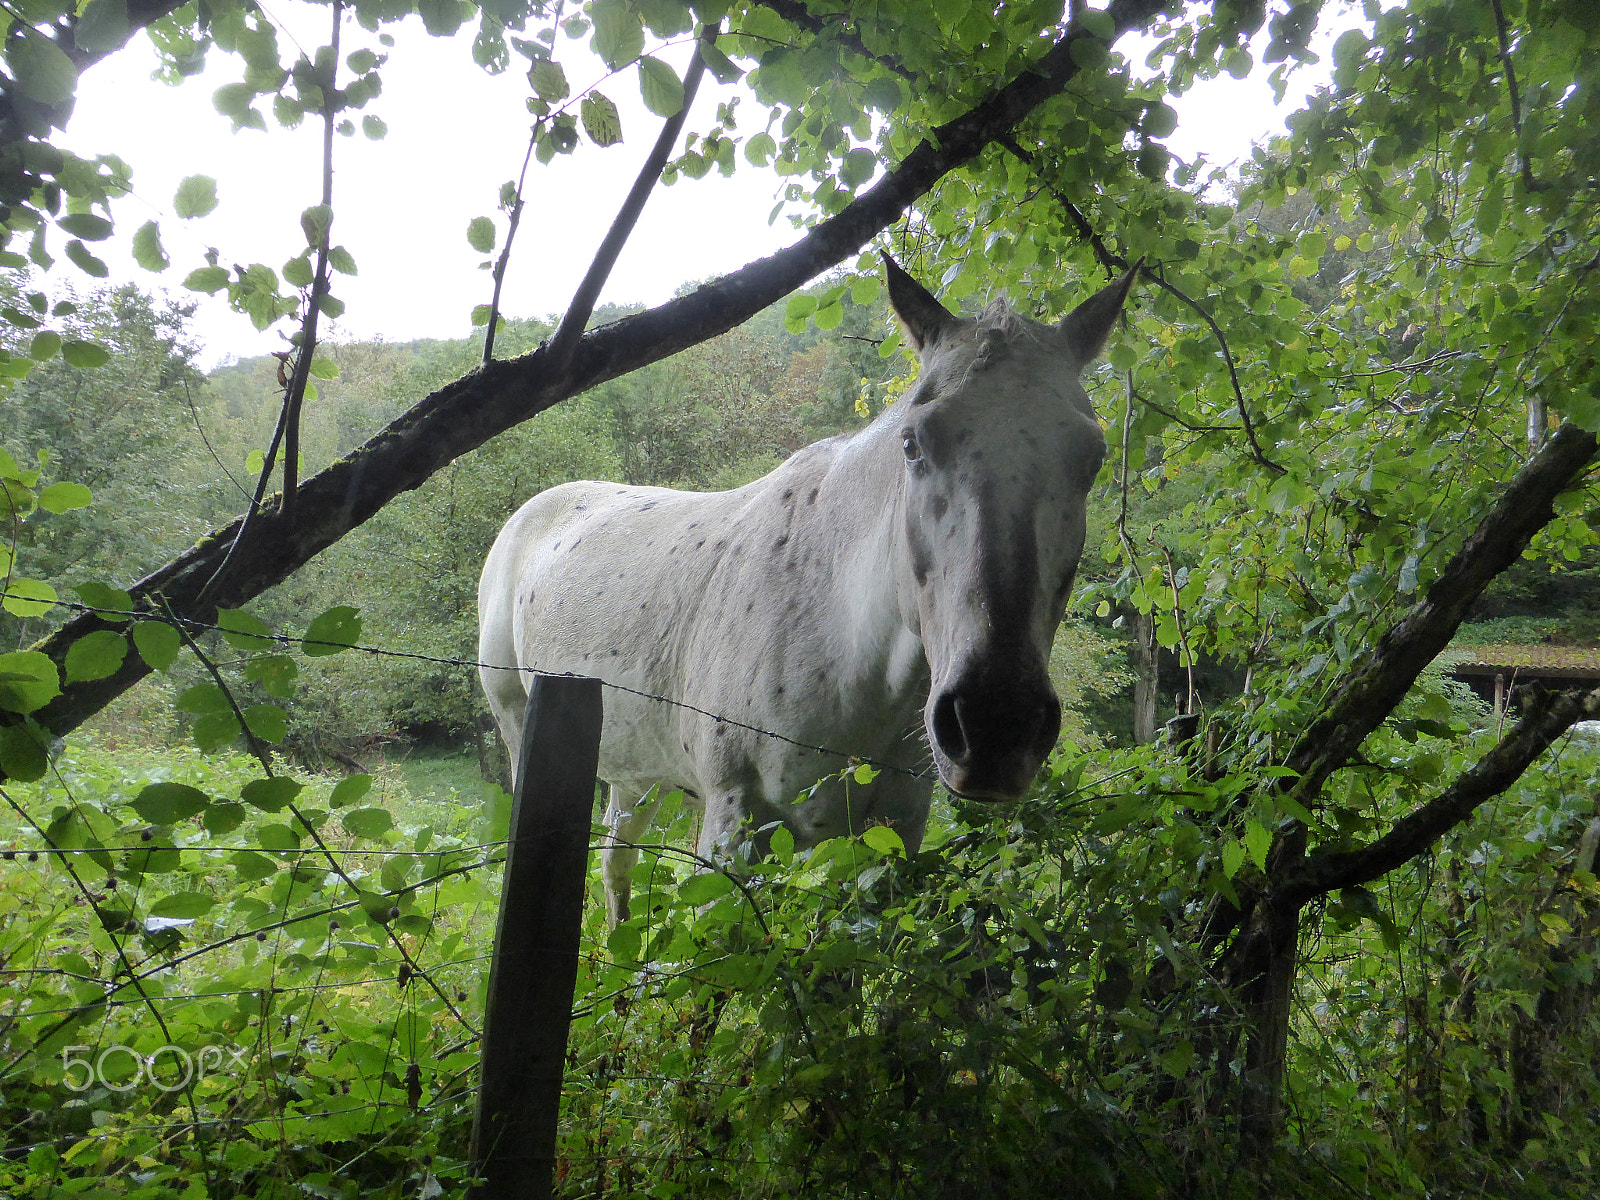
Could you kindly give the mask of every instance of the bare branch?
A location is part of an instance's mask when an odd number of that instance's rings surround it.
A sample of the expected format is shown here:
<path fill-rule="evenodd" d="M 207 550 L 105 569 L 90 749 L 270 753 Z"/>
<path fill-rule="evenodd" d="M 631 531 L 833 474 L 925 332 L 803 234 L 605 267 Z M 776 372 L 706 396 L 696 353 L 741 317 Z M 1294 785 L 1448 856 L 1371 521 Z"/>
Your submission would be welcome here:
<path fill-rule="evenodd" d="M 646 201 L 659 179 L 684 124 L 705 70 L 705 62 L 698 42 L 685 76 L 683 100 L 678 112 L 667 118 L 653 147 L 578 288 L 559 327 L 548 343 L 549 371 L 563 372 L 570 361 L 600 293 L 641 214 Z M 718 27 L 712 26 L 703 33 L 703 40 L 714 42 Z"/>

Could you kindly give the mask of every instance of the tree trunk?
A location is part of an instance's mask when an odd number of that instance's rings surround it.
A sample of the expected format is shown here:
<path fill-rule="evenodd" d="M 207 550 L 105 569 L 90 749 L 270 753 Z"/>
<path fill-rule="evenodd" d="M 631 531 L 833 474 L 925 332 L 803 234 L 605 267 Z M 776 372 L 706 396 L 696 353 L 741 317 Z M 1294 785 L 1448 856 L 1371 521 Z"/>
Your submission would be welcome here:
<path fill-rule="evenodd" d="M 1157 737 L 1158 665 L 1154 615 L 1135 611 L 1132 615 L 1133 645 L 1131 653 L 1131 663 L 1134 673 L 1133 708 L 1133 739 L 1136 744 L 1151 744 Z"/>

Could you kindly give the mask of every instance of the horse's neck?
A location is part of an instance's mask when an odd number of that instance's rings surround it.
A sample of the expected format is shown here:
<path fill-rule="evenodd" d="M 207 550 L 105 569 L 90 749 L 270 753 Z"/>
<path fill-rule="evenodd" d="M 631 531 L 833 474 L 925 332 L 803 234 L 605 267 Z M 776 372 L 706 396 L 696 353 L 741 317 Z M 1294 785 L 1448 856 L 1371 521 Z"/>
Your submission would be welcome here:
<path fill-rule="evenodd" d="M 900 608 L 894 566 L 903 518 L 901 481 L 904 469 L 893 430 L 886 431 L 880 421 L 841 446 L 821 483 L 827 503 L 818 508 L 833 525 L 839 548 L 830 601 L 843 672 L 876 682 L 868 694 L 886 685 L 891 694 L 921 697 L 923 664 L 920 641 L 906 628 Z"/>

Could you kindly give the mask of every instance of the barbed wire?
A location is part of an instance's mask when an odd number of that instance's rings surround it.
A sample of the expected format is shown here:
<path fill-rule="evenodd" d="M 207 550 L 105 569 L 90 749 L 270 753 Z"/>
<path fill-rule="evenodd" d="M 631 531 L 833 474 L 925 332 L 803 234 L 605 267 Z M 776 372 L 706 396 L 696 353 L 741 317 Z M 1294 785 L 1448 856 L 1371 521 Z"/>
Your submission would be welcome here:
<path fill-rule="evenodd" d="M 454 668 L 515 672 L 524 675 L 574 679 L 599 678 L 568 671 L 556 671 L 483 662 L 472 658 L 433 655 L 369 645 L 241 630 L 152 610 L 116 609 L 57 598 L 47 603 L 74 611 L 125 620 L 146 620 L 175 626 L 181 625 L 192 631 L 216 632 L 286 646 L 316 646 L 355 651 L 372 656 L 424 662 Z M 935 777 L 927 767 L 919 769 L 844 750 L 808 742 L 679 700 L 600 678 L 602 687 L 638 698 L 685 710 L 719 723 L 770 738 L 795 747 L 919 779 Z M 38 597 L 17 597 L 31 603 L 40 603 Z M 12 593 L 0 591 L 0 599 L 10 598 Z"/>

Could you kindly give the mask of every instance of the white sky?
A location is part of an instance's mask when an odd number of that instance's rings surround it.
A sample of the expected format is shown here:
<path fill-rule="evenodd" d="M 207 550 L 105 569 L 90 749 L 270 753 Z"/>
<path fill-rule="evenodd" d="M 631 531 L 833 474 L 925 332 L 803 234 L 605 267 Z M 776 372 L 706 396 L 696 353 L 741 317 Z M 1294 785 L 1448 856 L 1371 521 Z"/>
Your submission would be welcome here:
<path fill-rule="evenodd" d="M 492 280 L 466 241 L 466 224 L 477 215 L 495 216 L 503 237 L 505 218 L 496 209 L 499 186 L 520 170 L 531 122 L 523 103 L 529 91 L 519 55 L 505 74 L 490 76 L 470 60 L 470 25 L 450 43 L 427 37 L 414 15 L 392 31 L 398 41 L 381 73 L 385 91 L 362 111 L 382 117 L 390 132 L 376 143 L 360 134 L 335 140 L 334 239 L 354 255 L 360 275 L 333 277 L 347 311 L 330 333 L 337 338 L 460 337 L 469 332 L 471 308 L 490 299 Z M 193 326 L 204 364 L 284 347 L 277 329 L 262 334 L 223 303 L 180 288 L 209 245 L 219 248 L 222 264 L 263 262 L 276 269 L 305 246 L 298 214 L 320 198 L 320 122 L 308 118 L 297 131 L 282 130 L 267 111 L 268 132 L 232 129 L 210 102 L 215 87 L 241 77 L 240 61 L 213 48 L 206 72 L 174 88 L 152 80 L 155 53 L 142 34 L 126 49 L 85 72 L 64 144 L 82 154 L 115 152 L 132 166 L 134 194 L 114 204 L 118 234 L 91 248 L 111 266 L 111 283 L 126 280 L 202 303 Z M 507 275 L 501 308 L 508 316 L 541 316 L 562 311 L 661 126 L 643 107 L 631 68 L 601 88 L 621 108 L 624 143 L 602 151 L 583 140 L 574 154 L 530 168 L 528 199 Z M 602 301 L 660 303 L 686 282 L 726 273 L 797 238 L 787 219 L 767 220 L 784 181 L 742 161 L 736 173 L 656 189 L 602 296 Z M 1299 96 L 1276 108 L 1261 68 L 1248 81 L 1214 80 L 1175 100 L 1180 128 L 1165 144 L 1183 158 L 1204 151 L 1214 163 L 1247 157 L 1252 139 L 1278 133 Z M 170 211 L 178 181 L 195 173 L 217 178 L 220 206 L 206 218 L 181 222 Z M 157 218 L 172 266 L 157 276 L 138 268 L 120 247 L 150 217 Z M 268 10 L 310 50 L 325 40 L 328 9 L 279 0 Z M 562 38 L 558 49 L 575 93 L 605 70 L 579 43 Z M 685 129 L 704 133 L 713 127 L 717 103 L 736 93 L 706 76 Z M 347 21 L 341 54 L 365 46 L 385 53 L 372 34 Z M 765 115 L 748 96 L 739 110 L 741 138 L 761 131 Z M 91 284 L 64 260 L 59 235 L 52 244 L 61 278 Z M 286 65 L 296 44 L 280 32 L 280 46 Z M 681 73 L 687 47 L 667 55 Z M 1126 39 L 1118 47 L 1131 56 L 1144 54 Z"/>

